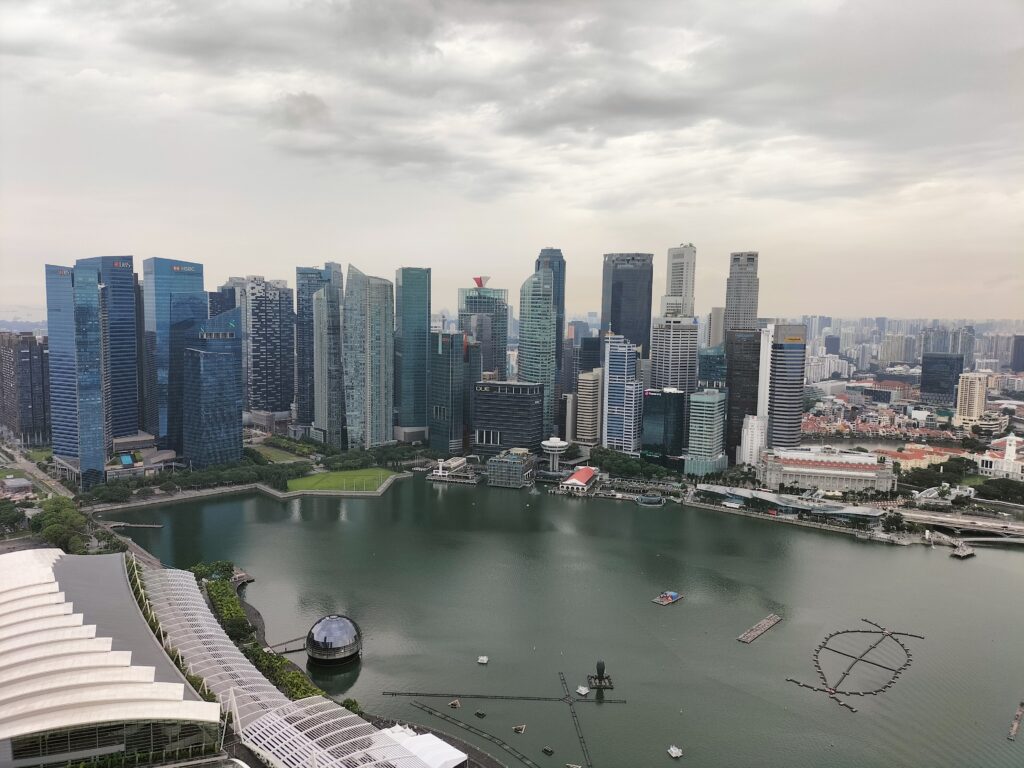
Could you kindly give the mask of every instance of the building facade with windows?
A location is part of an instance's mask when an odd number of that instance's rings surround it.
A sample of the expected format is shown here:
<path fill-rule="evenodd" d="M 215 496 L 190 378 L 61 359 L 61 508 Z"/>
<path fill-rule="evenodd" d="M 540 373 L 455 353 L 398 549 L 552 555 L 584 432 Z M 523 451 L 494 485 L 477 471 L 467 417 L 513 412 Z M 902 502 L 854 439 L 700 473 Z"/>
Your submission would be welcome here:
<path fill-rule="evenodd" d="M 295 290 L 295 394 L 295 422 L 301 427 L 312 424 L 315 413 L 314 347 L 315 343 L 313 297 L 318 291 L 327 286 L 343 289 L 343 276 L 341 264 L 328 262 L 322 267 L 297 267 Z"/>
<path fill-rule="evenodd" d="M 620 335 L 604 335 L 604 353 L 602 369 L 602 447 L 638 456 L 642 448 L 642 431 L 643 385 L 640 377 L 639 352 L 637 345 Z"/>
<path fill-rule="evenodd" d="M 756 329 L 757 325 L 759 286 L 758 270 L 759 254 L 755 252 L 735 252 L 730 255 L 730 269 L 726 289 L 726 302 L 723 318 L 723 331 L 728 345 L 728 335 L 730 331 Z"/>
<path fill-rule="evenodd" d="M 313 420 L 309 435 L 314 439 L 342 450 L 348 447 L 346 427 L 343 352 L 342 317 L 343 294 L 339 281 L 321 287 L 312 297 L 313 339 Z"/>
<path fill-rule="evenodd" d="M 472 452 L 482 457 L 490 457 L 512 448 L 523 448 L 535 454 L 540 453 L 542 441 L 546 438 L 543 432 L 543 386 L 539 384 L 512 381 L 486 380 L 474 383 L 472 411 Z"/>
<path fill-rule="evenodd" d="M 432 450 L 445 455 L 462 454 L 465 428 L 465 407 L 464 389 L 466 385 L 465 366 L 465 347 L 468 339 L 463 332 L 449 333 L 431 332 L 430 337 L 430 352 L 427 363 L 429 367 L 429 386 L 428 409 L 429 445 Z"/>
<path fill-rule="evenodd" d="M 709 389 L 692 393 L 689 397 L 689 442 L 685 464 L 685 472 L 690 475 L 703 476 L 723 471 L 728 465 L 725 437 L 726 428 L 727 395 L 720 390 Z"/>
<path fill-rule="evenodd" d="M 493 373 L 496 379 L 505 379 L 508 374 L 507 354 L 508 348 L 509 310 L 507 289 L 487 288 L 488 277 L 475 277 L 475 287 L 459 289 L 458 329 L 480 343 L 482 368 L 486 372 Z"/>
<path fill-rule="evenodd" d="M 344 384 L 348 444 L 350 449 L 367 449 L 393 442 L 394 362 L 394 304 L 392 283 L 382 278 L 368 276 L 350 264 L 348 271 L 342 325 Z"/>
<path fill-rule="evenodd" d="M 653 254 L 641 253 L 604 253 L 602 285 L 602 305 L 600 325 L 601 332 L 621 336 L 639 348 L 642 357 L 646 359 L 650 354 L 650 340 L 653 276 Z"/>
<path fill-rule="evenodd" d="M 428 362 L 431 348 L 431 268 L 403 267 L 396 271 L 395 284 L 394 387 L 395 409 L 395 439 L 404 442 L 421 442 L 427 439 L 429 380 L 431 367 Z"/>
<path fill-rule="evenodd" d="M 0 431 L 24 446 L 47 445 L 50 441 L 49 358 L 47 337 L 38 338 L 30 332 L 14 333 L 0 332 Z"/>
<path fill-rule="evenodd" d="M 558 390 L 557 384 L 558 366 L 556 343 L 556 308 L 554 302 L 554 276 L 550 268 L 542 267 L 524 281 L 520 293 L 520 323 L 518 357 L 518 380 L 540 384 L 544 387 L 544 435 L 555 434 L 555 420 Z"/>

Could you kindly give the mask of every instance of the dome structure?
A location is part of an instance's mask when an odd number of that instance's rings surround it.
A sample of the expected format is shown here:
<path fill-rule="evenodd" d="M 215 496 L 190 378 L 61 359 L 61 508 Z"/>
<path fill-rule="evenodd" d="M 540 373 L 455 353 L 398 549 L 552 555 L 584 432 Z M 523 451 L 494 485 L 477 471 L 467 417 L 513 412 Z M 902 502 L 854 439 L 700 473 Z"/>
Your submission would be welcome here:
<path fill-rule="evenodd" d="M 337 614 L 331 614 L 321 618 L 310 628 L 305 641 L 306 652 L 310 660 L 326 663 L 342 663 L 358 658 L 361 652 L 362 642 L 361 632 L 357 624 L 348 617 Z"/>

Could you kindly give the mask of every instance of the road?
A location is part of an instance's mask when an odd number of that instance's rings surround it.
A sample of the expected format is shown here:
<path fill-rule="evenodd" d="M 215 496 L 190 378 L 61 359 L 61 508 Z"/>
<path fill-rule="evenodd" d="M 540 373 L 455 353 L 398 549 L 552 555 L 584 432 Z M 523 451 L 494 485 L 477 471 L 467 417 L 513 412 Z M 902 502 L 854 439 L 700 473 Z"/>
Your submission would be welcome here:
<path fill-rule="evenodd" d="M 73 498 L 74 494 L 60 483 L 41 470 L 32 462 L 12 449 L 6 448 L 6 452 L 14 454 L 15 459 L 14 463 L 19 470 L 23 471 L 35 481 L 55 494 L 69 498 Z"/>
<path fill-rule="evenodd" d="M 964 531 L 987 531 L 1002 534 L 1024 535 L 1024 523 L 1005 519 L 992 519 L 903 509 L 901 511 L 905 519 L 912 522 L 928 525 L 940 525 L 954 527 Z"/>

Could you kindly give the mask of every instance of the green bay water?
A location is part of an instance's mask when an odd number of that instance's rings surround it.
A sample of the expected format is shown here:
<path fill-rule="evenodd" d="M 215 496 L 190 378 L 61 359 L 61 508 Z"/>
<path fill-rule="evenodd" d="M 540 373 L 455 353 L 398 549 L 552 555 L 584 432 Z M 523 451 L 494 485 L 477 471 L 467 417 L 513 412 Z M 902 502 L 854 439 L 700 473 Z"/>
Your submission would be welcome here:
<path fill-rule="evenodd" d="M 161 523 L 163 528 L 124 531 L 170 566 L 187 567 L 202 560 L 231 559 L 255 577 L 245 595 L 264 616 L 270 644 L 299 637 L 319 616 L 336 611 L 354 617 L 365 633 L 362 662 L 341 672 L 310 668 L 313 679 L 333 696 L 356 698 L 370 712 L 444 729 L 472 741 L 475 737 L 412 707 L 409 699 L 381 696 L 384 690 L 560 696 L 559 670 L 574 689 L 602 658 L 624 704 L 578 704 L 577 710 L 596 768 L 669 765 L 668 745 L 684 748 L 683 766 L 891 767 L 895 766 L 1009 768 L 1024 765 L 1024 736 L 1014 743 L 1005 738 L 1017 703 L 1024 697 L 1024 550 L 981 548 L 971 561 L 954 561 L 947 548 L 892 547 L 843 536 L 672 504 L 652 509 L 617 501 L 571 499 L 531 491 L 434 486 L 420 477 L 398 481 L 382 498 L 277 500 L 243 495 L 107 516 L 135 522 Z M 785 681 L 788 676 L 817 685 L 811 652 L 830 630 L 865 627 L 860 618 L 926 637 L 907 640 L 914 662 L 887 694 L 849 698 L 857 713 Z M 565 703 L 465 700 L 461 710 L 450 710 L 445 699 L 421 700 L 510 742 L 545 767 L 584 762 Z M 773 611 L 785 620 L 749 646 L 735 641 L 739 634 Z M 649 601 L 666 588 L 681 591 L 685 600 L 663 608 Z M 519 764 L 492 744 L 479 744 L 510 766 Z M 528 724 L 526 735 L 512 734 L 518 723 Z M 555 748 L 553 758 L 539 752 L 544 744 Z M 489 666 L 477 665 L 478 655 L 489 655 Z"/>

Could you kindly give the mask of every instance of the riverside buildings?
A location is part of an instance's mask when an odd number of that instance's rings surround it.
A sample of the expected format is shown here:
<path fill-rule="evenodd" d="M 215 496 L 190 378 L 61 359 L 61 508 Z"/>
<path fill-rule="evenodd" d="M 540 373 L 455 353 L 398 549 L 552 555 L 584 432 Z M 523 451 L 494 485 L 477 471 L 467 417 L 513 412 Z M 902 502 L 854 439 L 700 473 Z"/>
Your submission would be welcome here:
<path fill-rule="evenodd" d="M 520 320 L 518 366 L 518 380 L 536 383 L 543 385 L 543 415 L 544 435 L 549 436 L 555 434 L 555 420 L 557 389 L 556 385 L 558 372 L 556 349 L 556 315 L 554 285 L 554 276 L 550 268 L 541 267 L 523 283 L 520 293 Z"/>
<path fill-rule="evenodd" d="M 689 397 L 689 443 L 686 455 L 685 470 L 688 475 L 702 476 L 723 471 L 729 465 L 726 453 L 726 439 L 727 395 L 720 390 L 708 389 L 692 393 Z"/>
<path fill-rule="evenodd" d="M 490 457 L 512 448 L 523 448 L 535 454 L 541 451 L 541 443 L 546 437 L 543 432 L 543 388 L 542 384 L 496 380 L 484 380 L 475 383 L 472 401 L 472 452 L 482 457 Z"/>
<path fill-rule="evenodd" d="M 44 445 L 50 442 L 49 353 L 47 337 L 37 338 L 34 334 L 25 332 L 17 333 L 0 332 L 0 432 L 24 446 Z"/>
<path fill-rule="evenodd" d="M 964 369 L 964 360 L 963 355 L 943 352 L 926 352 L 922 356 L 920 394 L 922 402 L 940 406 L 953 406 L 956 400 L 956 387 L 960 376 Z"/>
<path fill-rule="evenodd" d="M 635 456 L 640 454 L 642 446 L 642 423 L 643 389 L 639 368 L 639 351 L 638 346 L 620 334 L 606 334 L 604 338 L 604 353 L 602 369 L 602 446 Z"/>
<path fill-rule="evenodd" d="M 449 333 L 431 332 L 430 337 L 430 352 L 428 357 L 429 373 L 428 420 L 429 432 L 429 447 L 435 452 L 447 455 L 463 453 L 466 416 L 464 390 L 467 385 L 465 371 L 465 348 L 468 340 L 463 332 Z"/>
<path fill-rule="evenodd" d="M 404 442 L 422 442 L 426 440 L 428 420 L 428 389 L 431 366 L 428 360 L 432 345 L 430 324 L 431 310 L 431 268 L 404 267 L 397 270 L 395 280 L 394 384 L 395 414 L 394 439 Z"/>
<path fill-rule="evenodd" d="M 323 267 L 296 267 L 295 303 L 295 421 L 300 435 L 314 421 L 314 342 L 313 297 L 319 290 L 328 285 L 343 289 L 342 265 L 328 261 Z"/>
<path fill-rule="evenodd" d="M 649 357 L 653 274 L 653 255 L 642 253 L 610 253 L 604 255 L 602 289 L 601 331 L 618 335 L 637 346 L 643 358 Z"/>
<path fill-rule="evenodd" d="M 367 449 L 393 442 L 393 412 L 394 310 L 392 284 L 383 278 L 368 276 L 349 264 L 343 311 L 342 335 L 343 343 L 343 371 L 348 445 L 350 449 Z"/>
<path fill-rule="evenodd" d="M 575 409 L 574 432 L 571 436 L 574 442 L 585 448 L 590 448 L 600 445 L 602 437 L 602 409 L 601 405 L 602 385 L 602 369 L 598 367 L 590 371 L 580 373 L 577 379 L 575 398 Z"/>
<path fill-rule="evenodd" d="M 759 374 L 761 355 L 761 332 L 752 328 L 728 331 L 726 342 L 727 429 L 726 436 L 726 451 L 731 460 L 736 457 L 736 451 L 741 444 L 743 421 L 746 415 L 757 415 Z"/>

